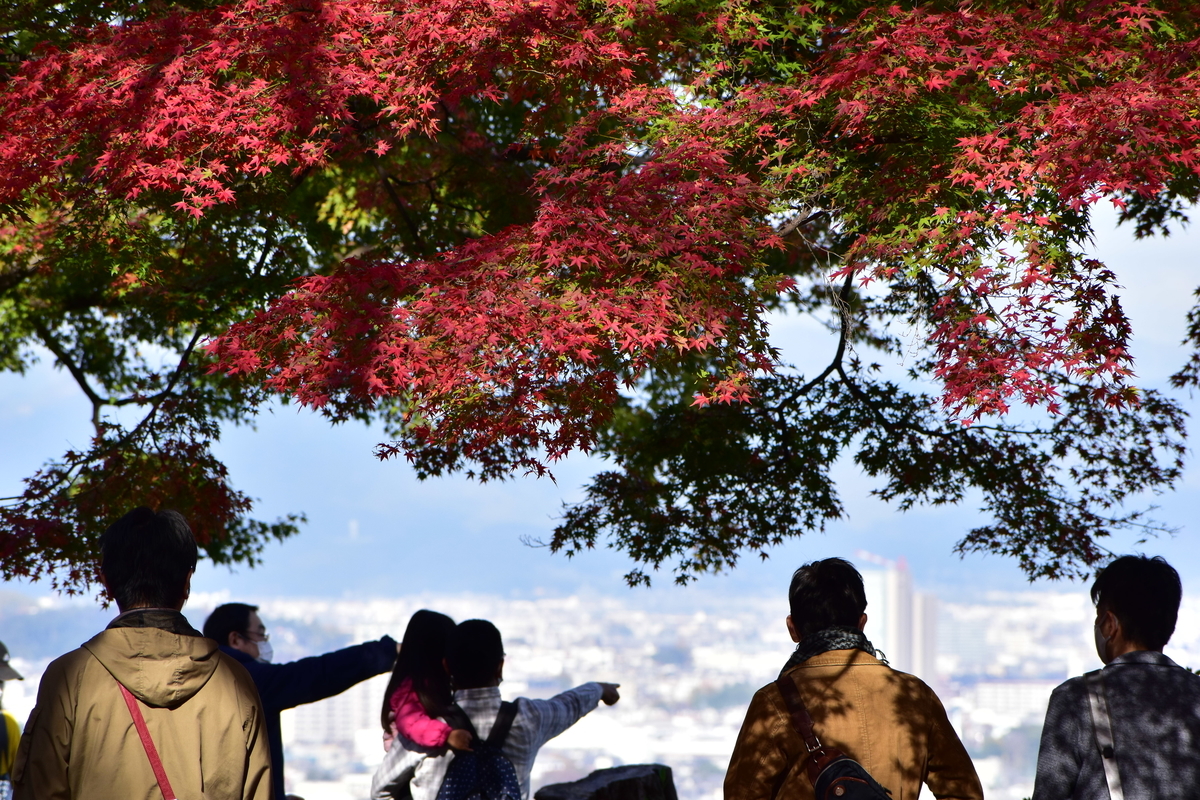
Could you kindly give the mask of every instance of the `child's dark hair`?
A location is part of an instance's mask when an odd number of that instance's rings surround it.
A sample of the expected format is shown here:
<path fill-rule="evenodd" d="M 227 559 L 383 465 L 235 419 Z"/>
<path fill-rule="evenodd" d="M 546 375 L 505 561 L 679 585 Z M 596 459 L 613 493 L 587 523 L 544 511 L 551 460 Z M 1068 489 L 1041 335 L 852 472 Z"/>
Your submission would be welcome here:
<path fill-rule="evenodd" d="M 435 718 L 443 715 L 451 702 L 450 679 L 443 665 L 447 639 L 456 626 L 452 618 L 437 612 L 423 609 L 414 613 L 406 629 L 401 646 L 384 698 L 380 721 L 385 732 L 390 730 L 390 699 L 405 678 L 412 679 L 414 689 L 427 714 Z"/>

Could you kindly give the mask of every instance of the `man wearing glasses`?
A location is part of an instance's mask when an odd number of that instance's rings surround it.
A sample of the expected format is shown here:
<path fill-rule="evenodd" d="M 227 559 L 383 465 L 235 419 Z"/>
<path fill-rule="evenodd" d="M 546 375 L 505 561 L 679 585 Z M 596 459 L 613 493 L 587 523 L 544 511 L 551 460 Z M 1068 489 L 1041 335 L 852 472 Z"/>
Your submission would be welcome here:
<path fill-rule="evenodd" d="M 258 607 L 242 603 L 228 603 L 215 608 L 204 625 L 204 635 L 218 642 L 221 650 L 235 659 L 244 666 L 257 686 L 264 709 L 271 757 L 274 798 L 286 798 L 284 790 L 284 761 L 279 714 L 282 710 L 334 696 L 360 682 L 392 669 L 399 647 L 398 643 L 389 637 L 285 664 L 271 664 L 273 652 L 265 626 L 257 613 Z"/>

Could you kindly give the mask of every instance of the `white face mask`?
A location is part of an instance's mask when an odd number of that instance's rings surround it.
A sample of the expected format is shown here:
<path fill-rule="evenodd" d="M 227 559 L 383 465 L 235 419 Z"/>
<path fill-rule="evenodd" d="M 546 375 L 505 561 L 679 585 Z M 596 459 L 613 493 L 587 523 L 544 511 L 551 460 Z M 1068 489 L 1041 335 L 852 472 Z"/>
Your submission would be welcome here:
<path fill-rule="evenodd" d="M 1099 623 L 1094 624 L 1094 636 L 1096 651 L 1103 664 L 1108 664 L 1110 660 L 1107 654 L 1108 639 L 1102 633 Z"/>
<path fill-rule="evenodd" d="M 265 663 L 271 663 L 273 656 L 273 649 L 271 643 L 268 641 L 261 641 L 257 643 L 259 653 L 258 660 Z"/>

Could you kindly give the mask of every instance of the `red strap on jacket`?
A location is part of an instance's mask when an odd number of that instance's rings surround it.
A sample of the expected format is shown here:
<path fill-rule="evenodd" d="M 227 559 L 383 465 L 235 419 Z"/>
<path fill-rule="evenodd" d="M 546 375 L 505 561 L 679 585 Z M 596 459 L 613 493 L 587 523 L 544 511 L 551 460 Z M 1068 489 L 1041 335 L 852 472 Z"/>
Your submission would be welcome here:
<path fill-rule="evenodd" d="M 165 800 L 177 800 L 175 796 L 140 709 L 139 702 L 126 687 L 118 682 L 119 687 L 132 717 L 153 771 L 157 782 Z"/>

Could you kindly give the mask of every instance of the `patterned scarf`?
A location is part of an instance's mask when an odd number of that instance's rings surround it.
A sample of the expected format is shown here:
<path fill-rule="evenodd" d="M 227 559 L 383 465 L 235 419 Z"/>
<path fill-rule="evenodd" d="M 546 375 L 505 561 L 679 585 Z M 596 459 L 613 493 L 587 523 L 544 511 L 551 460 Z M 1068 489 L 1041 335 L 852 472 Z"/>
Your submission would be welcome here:
<path fill-rule="evenodd" d="M 887 664 L 886 659 L 881 652 L 877 651 L 866 638 L 862 631 L 855 628 L 843 626 L 833 626 L 803 637 L 781 671 L 780 676 L 815 655 L 834 650 L 859 649 Z"/>

